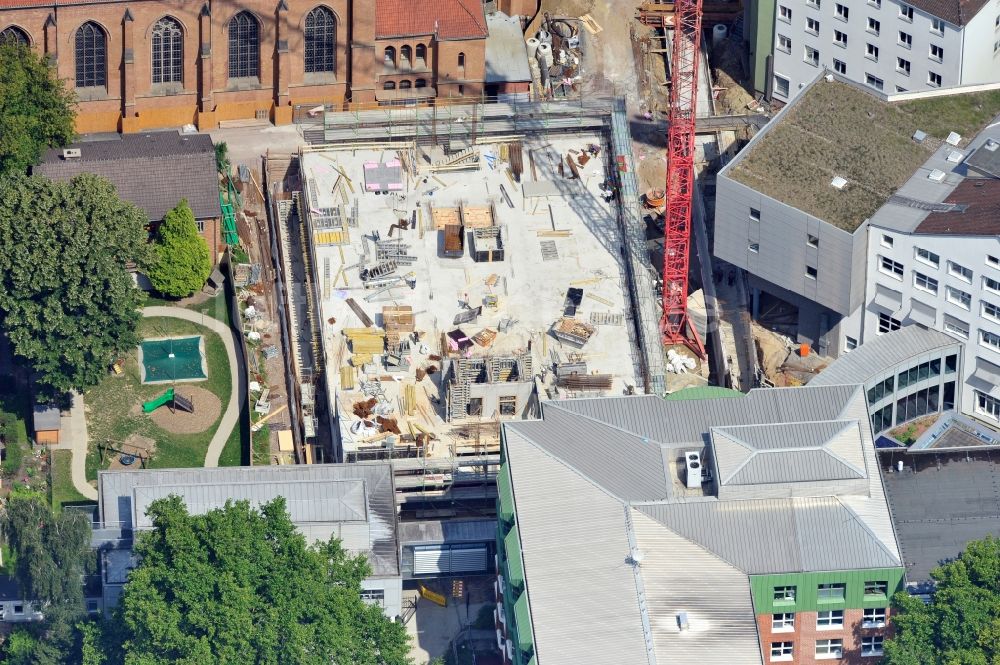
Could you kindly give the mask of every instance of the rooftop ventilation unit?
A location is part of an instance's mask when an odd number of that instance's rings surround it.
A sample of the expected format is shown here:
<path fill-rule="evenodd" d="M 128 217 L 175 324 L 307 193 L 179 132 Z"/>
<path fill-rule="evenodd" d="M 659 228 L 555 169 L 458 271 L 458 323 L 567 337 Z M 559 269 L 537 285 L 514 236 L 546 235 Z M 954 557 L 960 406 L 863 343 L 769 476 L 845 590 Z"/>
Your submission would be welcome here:
<path fill-rule="evenodd" d="M 996 151 L 999 146 L 1000 148 L 1000 143 L 990 137 L 985 143 L 983 147 L 988 151 L 992 152 Z"/>
<path fill-rule="evenodd" d="M 680 611 L 676 616 L 677 624 L 680 631 L 686 631 L 690 629 L 688 614 L 686 611 Z"/>
<path fill-rule="evenodd" d="M 703 471 L 701 459 L 699 453 L 694 451 L 685 452 L 686 472 L 686 487 L 689 489 L 700 489 L 703 481 Z"/>
<path fill-rule="evenodd" d="M 942 171 L 938 169 L 934 169 L 928 174 L 927 178 L 932 181 L 941 183 L 944 179 L 946 174 Z"/>
<path fill-rule="evenodd" d="M 946 143 L 953 146 L 958 146 L 961 140 L 961 135 L 955 132 L 950 132 L 946 139 Z"/>
<path fill-rule="evenodd" d="M 842 190 L 847 184 L 848 180 L 840 176 L 835 176 L 831 181 L 831 186 L 838 190 Z"/>
<path fill-rule="evenodd" d="M 953 163 L 960 163 L 965 155 L 961 151 L 953 150 L 949 152 L 947 157 L 947 161 Z"/>
<path fill-rule="evenodd" d="M 67 159 L 81 158 L 82 154 L 81 150 L 76 148 L 67 148 L 62 151 L 62 155 L 63 159 Z"/>
<path fill-rule="evenodd" d="M 912 136 L 913 140 L 918 143 L 922 143 L 926 139 L 927 135 L 924 131 L 920 130 L 916 130 Z"/>

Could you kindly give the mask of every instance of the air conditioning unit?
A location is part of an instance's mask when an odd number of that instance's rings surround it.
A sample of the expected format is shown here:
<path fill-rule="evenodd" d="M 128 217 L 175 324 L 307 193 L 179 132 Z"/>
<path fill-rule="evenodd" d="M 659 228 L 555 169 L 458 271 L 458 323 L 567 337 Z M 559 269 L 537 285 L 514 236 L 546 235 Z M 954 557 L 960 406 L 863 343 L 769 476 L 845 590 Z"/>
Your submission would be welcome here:
<path fill-rule="evenodd" d="M 62 155 L 63 159 L 67 159 L 80 158 L 82 154 L 80 149 L 73 148 L 69 148 L 62 151 Z"/>
<path fill-rule="evenodd" d="M 689 489 L 700 489 L 703 481 L 703 472 L 701 458 L 699 453 L 694 451 L 685 452 L 686 472 L 686 487 Z"/>

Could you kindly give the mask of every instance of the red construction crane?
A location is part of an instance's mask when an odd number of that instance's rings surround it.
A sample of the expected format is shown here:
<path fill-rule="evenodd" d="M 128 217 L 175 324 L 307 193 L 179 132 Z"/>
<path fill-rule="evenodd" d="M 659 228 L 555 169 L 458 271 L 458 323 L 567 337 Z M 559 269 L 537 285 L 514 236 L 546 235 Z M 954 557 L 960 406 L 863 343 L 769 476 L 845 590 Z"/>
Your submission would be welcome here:
<path fill-rule="evenodd" d="M 663 282 L 663 315 L 661 321 L 661 331 L 664 343 L 670 345 L 683 343 L 701 357 L 706 357 L 704 347 L 688 315 L 687 309 L 689 258 L 694 180 L 695 125 L 702 14 L 702 0 L 676 0 L 673 20 L 672 69 L 667 144 L 667 158 Z"/>

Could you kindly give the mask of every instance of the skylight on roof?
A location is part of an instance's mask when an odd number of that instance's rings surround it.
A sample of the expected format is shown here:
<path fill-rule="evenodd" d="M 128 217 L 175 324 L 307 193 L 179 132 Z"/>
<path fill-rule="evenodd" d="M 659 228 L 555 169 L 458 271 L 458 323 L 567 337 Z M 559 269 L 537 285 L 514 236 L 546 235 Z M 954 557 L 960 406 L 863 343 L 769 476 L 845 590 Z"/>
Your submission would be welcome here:
<path fill-rule="evenodd" d="M 934 169 L 928 174 L 927 178 L 932 181 L 937 182 L 942 182 L 944 179 L 946 174 L 942 171 L 938 169 Z"/>
<path fill-rule="evenodd" d="M 951 150 L 947 157 L 947 161 L 953 163 L 960 163 L 965 155 L 961 151 Z"/>
<path fill-rule="evenodd" d="M 840 176 L 835 176 L 831 181 L 831 185 L 836 189 L 841 190 L 848 184 L 848 180 Z"/>
<path fill-rule="evenodd" d="M 961 135 L 955 132 L 950 132 L 946 140 L 949 145 L 956 146 L 960 143 L 961 139 Z"/>

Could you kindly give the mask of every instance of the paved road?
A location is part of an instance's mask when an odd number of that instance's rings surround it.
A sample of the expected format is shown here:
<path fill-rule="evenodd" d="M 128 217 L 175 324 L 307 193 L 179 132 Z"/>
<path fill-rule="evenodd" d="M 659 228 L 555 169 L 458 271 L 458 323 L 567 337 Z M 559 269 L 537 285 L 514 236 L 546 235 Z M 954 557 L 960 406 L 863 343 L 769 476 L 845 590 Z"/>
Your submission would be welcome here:
<path fill-rule="evenodd" d="M 83 398 L 79 393 L 72 393 L 72 406 L 68 415 L 62 416 L 60 438 L 60 444 L 52 449 L 69 449 L 72 455 L 71 462 L 71 480 L 78 493 L 91 500 L 97 500 L 98 496 L 97 490 L 86 480 L 86 460 L 89 440 L 86 421 Z"/>
<path fill-rule="evenodd" d="M 238 372 L 240 366 L 231 328 L 222 322 L 210 316 L 178 307 L 155 306 L 143 308 L 143 316 L 147 318 L 156 317 L 168 317 L 186 320 L 208 328 L 220 336 L 228 353 L 231 379 L 231 395 L 218 427 L 209 444 L 204 467 L 217 467 L 224 447 L 233 429 L 238 423 L 240 411 L 240 399 L 241 385 Z M 74 470 L 76 456 L 74 453 Z"/>

